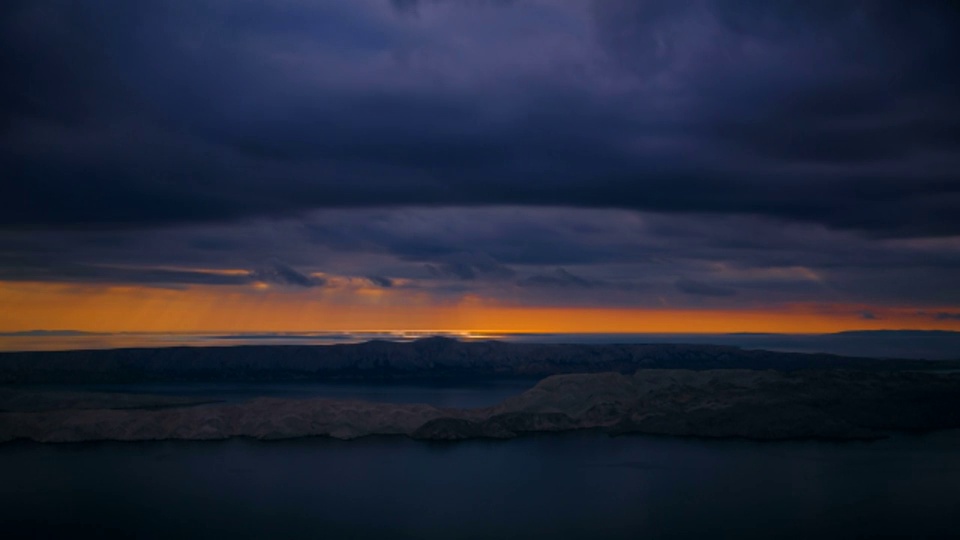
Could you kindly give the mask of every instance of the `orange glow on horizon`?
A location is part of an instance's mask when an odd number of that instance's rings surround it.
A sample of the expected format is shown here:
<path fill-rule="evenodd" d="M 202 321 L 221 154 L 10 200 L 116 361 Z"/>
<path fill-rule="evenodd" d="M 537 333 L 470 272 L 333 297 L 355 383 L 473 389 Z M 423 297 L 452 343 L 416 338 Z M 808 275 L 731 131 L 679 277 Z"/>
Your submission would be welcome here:
<path fill-rule="evenodd" d="M 40 329 L 66 329 L 96 332 L 189 332 L 438 331 L 490 333 L 726 333 L 735 332 L 824 333 L 855 329 L 927 329 L 960 330 L 960 320 L 937 320 L 930 311 L 959 311 L 955 308 L 882 307 L 868 306 L 807 304 L 745 309 L 554 307 L 512 306 L 473 296 L 440 304 L 422 291 L 367 289 L 294 291 L 252 286 L 197 286 L 173 288 L 32 282 L 0 282 L 0 331 L 7 332 Z M 868 320 L 859 315 L 867 309 L 879 317 Z"/>

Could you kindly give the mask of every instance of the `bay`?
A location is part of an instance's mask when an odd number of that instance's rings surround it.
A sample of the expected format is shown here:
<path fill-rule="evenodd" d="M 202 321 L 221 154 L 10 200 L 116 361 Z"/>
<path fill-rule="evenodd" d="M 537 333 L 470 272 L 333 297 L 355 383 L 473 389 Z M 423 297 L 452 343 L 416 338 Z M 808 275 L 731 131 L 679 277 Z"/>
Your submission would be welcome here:
<path fill-rule="evenodd" d="M 896 435 L 883 441 L 846 443 L 807 441 L 768 443 L 638 436 L 612 438 L 595 432 L 535 436 L 512 440 L 427 443 L 399 437 L 376 437 L 347 441 L 320 438 L 267 442 L 239 439 L 215 442 L 90 443 L 57 445 L 18 443 L 0 445 L 0 524 L 6 537 L 227 538 L 839 538 L 873 537 L 950 538 L 960 531 L 960 430 L 918 435 Z"/>

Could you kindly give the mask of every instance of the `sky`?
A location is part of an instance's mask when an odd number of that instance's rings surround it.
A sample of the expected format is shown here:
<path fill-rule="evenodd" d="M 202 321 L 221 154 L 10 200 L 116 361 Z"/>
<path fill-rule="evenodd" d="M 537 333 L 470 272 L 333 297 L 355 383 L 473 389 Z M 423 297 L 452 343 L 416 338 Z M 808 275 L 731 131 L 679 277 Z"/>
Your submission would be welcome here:
<path fill-rule="evenodd" d="M 71 329 L 90 331 L 288 331 L 437 330 L 552 332 L 828 332 L 853 329 L 960 329 L 960 68 L 960 6 L 949 1 L 571 0 L 169 0 L 165 2 L 6 0 L 0 14 L 0 331 Z"/>

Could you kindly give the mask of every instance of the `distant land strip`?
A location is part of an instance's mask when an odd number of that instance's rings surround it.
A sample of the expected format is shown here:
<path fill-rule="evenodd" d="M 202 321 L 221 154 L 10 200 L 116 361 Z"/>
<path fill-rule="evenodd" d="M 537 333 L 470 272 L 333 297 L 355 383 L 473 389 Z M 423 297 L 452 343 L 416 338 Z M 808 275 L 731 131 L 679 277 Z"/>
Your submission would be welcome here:
<path fill-rule="evenodd" d="M 392 380 L 521 377 L 541 377 L 570 373 L 617 372 L 630 374 L 639 369 L 741 369 L 790 371 L 816 369 L 897 370 L 941 370 L 960 369 L 960 360 L 911 360 L 879 359 L 821 354 L 776 352 L 715 345 L 630 344 L 545 344 L 490 341 L 463 341 L 441 337 L 432 337 L 409 342 L 372 341 L 356 344 L 316 345 L 258 345 L 227 347 L 184 347 L 0 353 L 0 384 L 70 384 L 160 382 L 231 382 L 329 380 Z"/>

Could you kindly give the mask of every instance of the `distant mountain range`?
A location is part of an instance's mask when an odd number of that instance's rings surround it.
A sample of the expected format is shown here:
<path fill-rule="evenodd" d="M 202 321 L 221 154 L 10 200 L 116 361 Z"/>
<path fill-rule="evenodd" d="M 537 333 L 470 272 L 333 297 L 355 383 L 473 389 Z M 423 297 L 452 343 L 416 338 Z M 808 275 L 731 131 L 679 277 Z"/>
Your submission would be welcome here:
<path fill-rule="evenodd" d="M 902 370 L 937 370 L 960 369 L 960 360 L 940 361 L 877 359 L 831 355 L 750 350 L 723 345 L 631 344 L 568 344 L 514 343 L 495 341 L 460 341 L 439 336 L 408 342 L 372 341 L 356 344 L 312 346 L 288 346 L 182 347 L 70 351 L 0 353 L 0 384 L 20 384 L 120 383 L 164 381 L 230 381 L 435 379 L 513 377 L 541 377 L 566 373 L 615 372 L 632 373 L 638 369 L 773 369 L 783 371 L 814 369 Z"/>
<path fill-rule="evenodd" d="M 876 358 L 942 360 L 960 359 L 960 332 L 936 330 L 857 330 L 824 334 L 730 333 L 725 334 L 631 333 L 618 334 L 602 333 L 524 333 L 488 335 L 456 334 L 438 334 L 446 338 L 495 339 L 512 343 L 569 344 L 663 344 L 720 345 L 785 352 L 821 353 Z M 188 346 L 287 345 L 300 345 L 360 343 L 371 340 L 410 341 L 437 334 L 412 332 L 331 332 L 163 333 L 96 333 L 73 330 L 40 330 L 0 333 L 0 351 L 39 351 Z"/>

